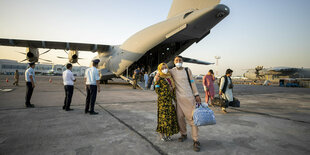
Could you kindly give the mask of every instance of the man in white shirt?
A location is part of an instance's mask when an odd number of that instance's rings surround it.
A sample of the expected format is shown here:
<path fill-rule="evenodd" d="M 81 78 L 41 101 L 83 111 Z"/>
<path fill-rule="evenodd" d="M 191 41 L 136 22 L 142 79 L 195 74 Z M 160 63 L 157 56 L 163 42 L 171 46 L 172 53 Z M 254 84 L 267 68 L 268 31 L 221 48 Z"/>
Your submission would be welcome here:
<path fill-rule="evenodd" d="M 72 64 L 68 63 L 66 66 L 67 70 L 66 69 L 63 73 L 63 80 L 65 92 L 65 98 L 64 103 L 63 110 L 69 111 L 74 110 L 70 108 L 70 106 L 73 94 L 74 87 L 74 83 L 76 80 L 72 72 Z"/>
<path fill-rule="evenodd" d="M 34 70 L 35 66 L 35 62 L 30 62 L 29 64 L 29 68 L 25 71 L 25 73 L 26 89 L 25 104 L 27 108 L 34 108 L 34 105 L 30 103 L 30 102 L 34 88 L 35 88 L 35 72 Z"/>
<path fill-rule="evenodd" d="M 219 95 L 222 95 L 222 98 L 226 99 L 229 105 L 229 102 L 233 102 L 233 91 L 232 93 L 233 88 L 233 84 L 231 78 L 233 71 L 231 69 L 227 69 L 226 71 L 226 75 L 222 77 L 221 78 L 219 89 Z M 226 108 L 228 108 L 228 105 L 224 106 L 226 107 L 222 107 L 222 111 L 225 113 L 227 113 Z"/>
<path fill-rule="evenodd" d="M 98 114 L 98 113 L 94 111 L 95 101 L 96 101 L 97 91 L 100 92 L 100 78 L 99 73 L 97 69 L 98 68 L 98 64 L 100 61 L 99 59 L 95 59 L 94 61 L 93 59 L 93 63 L 91 68 L 86 69 L 84 79 L 85 77 L 87 95 L 86 100 L 85 114 L 88 113 L 90 113 L 90 115 L 94 115 Z M 90 111 L 89 109 L 90 107 Z"/>

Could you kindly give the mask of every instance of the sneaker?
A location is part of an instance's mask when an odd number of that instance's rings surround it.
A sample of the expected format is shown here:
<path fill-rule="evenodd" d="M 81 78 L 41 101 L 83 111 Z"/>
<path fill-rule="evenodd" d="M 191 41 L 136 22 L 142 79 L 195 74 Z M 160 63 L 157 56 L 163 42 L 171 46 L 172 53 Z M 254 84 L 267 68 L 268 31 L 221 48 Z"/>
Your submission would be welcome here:
<path fill-rule="evenodd" d="M 187 135 L 180 135 L 182 136 L 178 138 L 178 141 L 181 142 L 185 141 L 187 139 Z"/>
<path fill-rule="evenodd" d="M 222 111 L 224 114 L 228 114 L 227 113 L 226 109 L 222 109 Z"/>
<path fill-rule="evenodd" d="M 29 108 L 34 108 L 34 105 L 32 104 L 27 104 L 26 107 Z"/>
<path fill-rule="evenodd" d="M 163 136 L 160 140 L 164 142 L 166 142 L 168 140 L 164 137 Z"/>
<path fill-rule="evenodd" d="M 172 141 L 172 138 L 169 136 L 167 136 L 166 139 L 168 141 Z"/>
<path fill-rule="evenodd" d="M 193 149 L 195 152 L 199 152 L 200 150 L 200 142 L 198 141 L 194 141 L 193 145 Z"/>

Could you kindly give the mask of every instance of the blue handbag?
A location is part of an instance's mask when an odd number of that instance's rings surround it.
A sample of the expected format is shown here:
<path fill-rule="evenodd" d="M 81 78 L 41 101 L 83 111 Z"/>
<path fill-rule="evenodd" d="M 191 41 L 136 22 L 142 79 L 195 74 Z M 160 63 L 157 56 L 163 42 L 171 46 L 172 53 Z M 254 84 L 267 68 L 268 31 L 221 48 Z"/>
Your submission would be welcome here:
<path fill-rule="evenodd" d="M 211 109 L 210 110 L 206 104 L 201 104 L 198 108 L 197 104 L 196 107 L 194 111 L 193 116 L 194 123 L 197 127 L 198 126 L 213 125 L 216 124 L 215 115 L 214 117 L 214 113 Z"/>

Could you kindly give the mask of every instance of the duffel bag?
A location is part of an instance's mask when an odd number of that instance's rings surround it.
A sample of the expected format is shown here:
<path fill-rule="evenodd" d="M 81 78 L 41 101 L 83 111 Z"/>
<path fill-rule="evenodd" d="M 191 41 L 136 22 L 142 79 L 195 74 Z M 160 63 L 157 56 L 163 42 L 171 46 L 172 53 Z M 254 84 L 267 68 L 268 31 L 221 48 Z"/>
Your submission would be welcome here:
<path fill-rule="evenodd" d="M 240 101 L 236 98 L 234 96 L 233 100 L 232 107 L 240 107 Z"/>
<path fill-rule="evenodd" d="M 212 101 L 211 104 L 214 106 L 223 107 L 227 108 L 228 106 L 228 101 L 224 99 L 220 96 L 219 97 L 215 97 Z"/>
<path fill-rule="evenodd" d="M 202 104 L 198 107 L 197 105 L 194 111 L 193 116 L 194 123 L 197 127 L 198 126 L 212 125 L 216 124 L 215 115 L 214 117 L 214 112 L 206 106 L 203 104 Z"/>

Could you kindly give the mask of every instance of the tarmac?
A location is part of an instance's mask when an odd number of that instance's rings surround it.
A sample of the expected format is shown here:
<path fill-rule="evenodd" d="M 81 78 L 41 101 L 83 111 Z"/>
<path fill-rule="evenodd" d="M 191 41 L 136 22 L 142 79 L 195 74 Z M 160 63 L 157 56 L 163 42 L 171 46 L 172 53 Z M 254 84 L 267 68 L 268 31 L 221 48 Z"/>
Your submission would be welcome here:
<path fill-rule="evenodd" d="M 36 77 L 37 83 L 31 101 L 35 108 L 25 108 L 25 87 L 24 76 L 20 77 L 19 86 L 13 86 L 13 77 L 0 75 L 0 155 L 29 155 L 43 154 L 72 155 L 104 155 L 169 154 L 185 155 L 190 154 L 227 154 L 231 155 L 254 154 L 299 154 L 310 154 L 310 88 L 288 88 L 245 85 L 235 85 L 234 94 L 241 102 L 241 108 L 229 108 L 227 114 L 223 114 L 219 108 L 210 108 L 214 110 L 217 124 L 215 125 L 199 127 L 199 140 L 201 144 L 201 151 L 197 153 L 192 150 L 193 143 L 190 134 L 190 129 L 188 125 L 188 139 L 184 142 L 177 142 L 178 135 L 172 136 L 173 142 L 162 142 L 156 132 L 157 116 L 157 106 L 156 102 L 157 96 L 155 91 L 134 89 L 129 85 L 118 79 L 101 86 L 102 91 L 98 94 L 95 109 L 100 114 L 96 115 L 84 114 L 85 98 L 85 89 L 82 78 L 77 78 L 71 107 L 74 111 L 66 111 L 62 110 L 65 95 L 61 77 L 51 77 L 52 83 L 48 82 L 50 77 Z M 203 101 L 204 95 L 201 83 L 196 83 Z M 7 77 L 10 82 L 5 82 Z"/>

